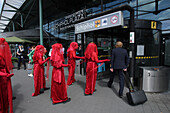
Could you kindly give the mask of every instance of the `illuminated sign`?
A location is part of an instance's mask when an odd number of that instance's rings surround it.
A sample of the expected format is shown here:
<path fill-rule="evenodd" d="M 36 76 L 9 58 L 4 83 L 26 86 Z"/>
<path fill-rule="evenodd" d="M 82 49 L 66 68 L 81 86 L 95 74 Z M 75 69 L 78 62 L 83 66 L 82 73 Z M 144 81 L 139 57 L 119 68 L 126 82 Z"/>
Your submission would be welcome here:
<path fill-rule="evenodd" d="M 151 29 L 156 29 L 157 27 L 157 22 L 153 21 L 151 21 Z"/>
<path fill-rule="evenodd" d="M 89 20 L 76 24 L 75 25 L 75 34 L 86 32 L 91 31 L 102 29 L 112 27 L 118 26 L 122 26 L 123 24 L 123 15 L 121 11 L 120 11 L 113 13 L 102 16 Z"/>

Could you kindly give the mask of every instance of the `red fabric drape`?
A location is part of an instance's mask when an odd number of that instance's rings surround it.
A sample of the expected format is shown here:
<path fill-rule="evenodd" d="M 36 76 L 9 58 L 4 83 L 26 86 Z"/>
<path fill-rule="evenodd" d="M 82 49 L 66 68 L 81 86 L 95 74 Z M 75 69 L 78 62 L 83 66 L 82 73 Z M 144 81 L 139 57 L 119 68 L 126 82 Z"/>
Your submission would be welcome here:
<path fill-rule="evenodd" d="M 8 44 L 5 40 L 4 38 L 0 38 L 0 73 L 1 71 L 0 76 L 0 113 L 8 113 L 8 109 L 9 109 L 9 113 L 13 113 L 13 109 L 12 96 L 12 92 L 11 79 L 12 78 L 8 77 L 8 74 L 10 74 L 10 70 L 12 70 L 13 64 L 12 66 L 11 57 L 11 52 Z M 2 73 L 6 73 L 7 75 L 7 76 L 3 76 L 4 74 Z"/>
<path fill-rule="evenodd" d="M 68 63 L 69 65 L 70 63 L 69 69 L 68 67 L 69 73 L 68 80 L 67 81 L 67 85 L 70 85 L 75 82 L 75 66 L 76 62 L 75 61 L 77 58 L 82 59 L 86 59 L 84 57 L 80 57 L 76 56 L 76 50 L 78 47 L 78 46 L 77 42 L 72 42 L 70 45 L 70 46 L 67 51 Z"/>
<path fill-rule="evenodd" d="M 102 62 L 109 61 L 111 61 L 107 59 L 103 60 L 98 60 L 98 51 L 97 47 L 95 43 L 92 43 L 88 44 L 88 45 L 85 51 L 85 56 L 87 64 L 86 67 L 86 83 L 85 94 L 90 95 L 88 94 L 93 94 L 94 90 L 95 92 L 95 87 L 97 76 L 97 67 L 98 69 L 97 63 Z"/>
<path fill-rule="evenodd" d="M 43 64 L 47 61 L 49 60 L 49 56 L 48 58 L 44 60 L 43 57 L 45 55 L 46 51 L 47 50 L 43 47 L 45 46 L 39 45 L 38 46 L 37 45 L 33 56 L 34 68 L 34 88 L 35 92 L 31 94 L 33 95 L 31 96 L 38 96 L 36 95 L 40 94 L 40 90 L 46 88 L 46 84 L 44 72 L 44 66 Z"/>
<path fill-rule="evenodd" d="M 68 97 L 67 96 L 67 90 L 65 80 L 64 71 L 63 67 L 65 67 L 69 65 L 63 64 L 64 60 L 62 49 L 62 44 L 58 43 L 57 43 L 53 45 L 52 46 L 51 62 L 51 63 L 53 67 L 52 75 L 51 86 L 51 96 L 53 103 L 53 104 L 61 102 L 67 101 Z"/>

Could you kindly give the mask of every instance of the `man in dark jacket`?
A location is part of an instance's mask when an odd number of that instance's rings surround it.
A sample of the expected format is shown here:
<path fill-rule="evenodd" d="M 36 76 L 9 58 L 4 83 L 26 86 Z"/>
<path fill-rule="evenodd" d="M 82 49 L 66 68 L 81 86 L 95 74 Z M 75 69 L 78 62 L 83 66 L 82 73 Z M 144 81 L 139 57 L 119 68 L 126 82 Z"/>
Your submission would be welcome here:
<path fill-rule="evenodd" d="M 18 61 L 18 70 L 20 70 L 20 66 L 21 60 L 24 65 L 24 70 L 26 70 L 26 65 L 24 59 L 24 49 L 23 45 L 19 45 L 19 48 L 17 49 Z"/>
<path fill-rule="evenodd" d="M 110 75 L 110 79 L 107 85 L 108 85 L 108 86 L 110 89 L 113 82 L 114 77 L 116 73 L 119 75 L 119 85 L 120 87 L 119 92 L 119 96 L 121 99 L 123 95 L 124 83 L 124 78 L 123 71 L 127 71 L 127 68 L 129 64 L 129 59 L 128 54 L 126 50 L 122 48 L 123 44 L 122 42 L 118 41 L 115 46 L 115 47 L 117 47 L 112 50 L 111 65 L 110 71 L 113 72 L 113 75 Z"/>

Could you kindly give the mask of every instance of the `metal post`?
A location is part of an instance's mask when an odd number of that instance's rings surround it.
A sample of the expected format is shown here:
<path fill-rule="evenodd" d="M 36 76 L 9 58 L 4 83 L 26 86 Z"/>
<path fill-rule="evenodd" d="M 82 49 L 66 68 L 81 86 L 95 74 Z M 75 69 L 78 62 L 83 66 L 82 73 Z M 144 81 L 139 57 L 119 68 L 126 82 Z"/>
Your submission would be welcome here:
<path fill-rule="evenodd" d="M 113 43 L 113 39 L 114 35 L 112 33 L 111 38 L 111 52 L 114 47 L 112 46 L 114 46 Z"/>
<path fill-rule="evenodd" d="M 136 6 L 137 4 L 136 9 L 136 17 L 138 20 L 138 0 L 136 0 Z"/>
<path fill-rule="evenodd" d="M 10 33 L 10 26 L 7 27 L 9 31 Z"/>
<path fill-rule="evenodd" d="M 158 0 L 155 0 L 155 10 L 157 16 L 158 13 Z"/>
<path fill-rule="evenodd" d="M 21 26 L 23 29 L 23 15 L 21 13 Z"/>
<path fill-rule="evenodd" d="M 75 34 L 75 42 L 77 42 L 77 34 Z"/>
<path fill-rule="evenodd" d="M 135 36 L 134 39 L 134 43 L 130 43 L 130 49 L 132 53 L 131 52 L 132 56 L 130 64 L 131 63 L 130 69 L 130 73 L 131 77 L 133 77 L 134 80 L 135 76 L 135 72 L 134 74 L 135 68 L 135 45 L 136 41 L 135 40 Z M 130 27 L 130 32 L 134 32 L 135 31 L 134 24 L 134 11 L 131 11 L 130 14 L 130 25 L 129 23 Z"/>
<path fill-rule="evenodd" d="M 81 55 L 82 57 L 84 53 L 84 48 L 85 50 L 84 45 L 84 33 L 81 33 L 81 44 L 82 48 Z M 82 75 L 86 74 L 84 73 L 85 71 L 85 65 L 84 67 L 85 64 L 83 62 L 82 67 Z"/>
<path fill-rule="evenodd" d="M 15 32 L 15 25 L 14 21 L 12 21 L 13 25 L 13 32 Z"/>
<path fill-rule="evenodd" d="M 94 30 L 93 37 L 93 41 L 98 47 L 97 38 L 97 34 Z"/>
<path fill-rule="evenodd" d="M 101 12 L 103 12 L 103 0 L 101 0 Z"/>
<path fill-rule="evenodd" d="M 42 7 L 42 0 L 39 0 L 39 13 L 40 27 L 40 44 L 43 45 L 43 20 Z"/>

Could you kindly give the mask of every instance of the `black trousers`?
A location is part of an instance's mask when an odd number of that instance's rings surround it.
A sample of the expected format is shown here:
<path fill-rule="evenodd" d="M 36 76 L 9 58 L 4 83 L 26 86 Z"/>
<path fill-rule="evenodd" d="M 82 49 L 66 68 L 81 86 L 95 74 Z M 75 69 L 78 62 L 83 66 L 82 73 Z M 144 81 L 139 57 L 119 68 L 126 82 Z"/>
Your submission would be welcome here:
<path fill-rule="evenodd" d="M 119 76 L 119 89 L 120 87 L 119 92 L 119 96 L 123 96 L 124 84 L 124 80 L 123 69 L 114 69 L 113 74 L 110 75 L 110 79 L 108 83 L 108 85 L 110 88 L 112 84 L 115 76 L 117 73 Z"/>
<path fill-rule="evenodd" d="M 24 60 L 24 56 L 22 59 L 21 56 L 19 56 L 18 59 L 18 69 L 20 69 L 20 64 L 22 60 L 23 66 L 24 64 L 24 69 L 26 69 L 26 65 Z"/>

